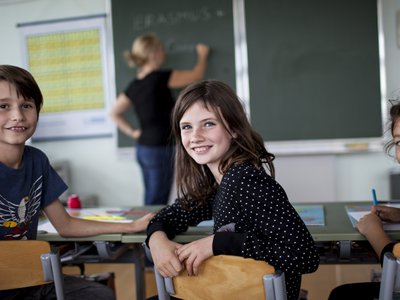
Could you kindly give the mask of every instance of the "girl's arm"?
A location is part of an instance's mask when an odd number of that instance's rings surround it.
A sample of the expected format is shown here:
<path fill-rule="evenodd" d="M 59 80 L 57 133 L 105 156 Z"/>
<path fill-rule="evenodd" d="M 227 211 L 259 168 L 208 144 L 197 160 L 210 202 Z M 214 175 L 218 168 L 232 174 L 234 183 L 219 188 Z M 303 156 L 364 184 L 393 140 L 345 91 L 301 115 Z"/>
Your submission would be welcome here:
<path fill-rule="evenodd" d="M 151 221 L 147 229 L 147 236 L 146 243 L 150 248 L 154 263 L 157 268 L 164 277 L 174 276 L 182 270 L 182 261 L 178 257 L 178 252 L 181 247 L 188 247 L 185 245 L 183 246 L 172 241 L 171 240 L 179 233 L 186 231 L 189 226 L 195 226 L 203 220 L 208 220 L 212 218 L 212 201 L 200 207 L 194 207 L 190 211 L 183 208 L 179 201 L 175 201 L 172 205 L 168 206 L 159 212 Z M 192 268 L 189 266 L 188 270 Z"/>
<path fill-rule="evenodd" d="M 366 237 L 372 246 L 377 255 L 381 258 L 382 252 L 385 246 L 391 242 L 390 238 L 384 230 L 382 223 L 379 217 L 374 213 L 369 213 L 359 220 L 357 224 L 357 228 L 360 232 L 362 234 Z"/>
<path fill-rule="evenodd" d="M 139 219 L 128 223 L 105 222 L 99 221 L 85 220 L 73 217 L 68 214 L 58 198 L 43 209 L 47 217 L 61 236 L 66 237 L 81 237 L 112 233 L 131 233 L 145 231 L 150 219 L 155 215 L 151 213 L 147 214 Z"/>
<path fill-rule="evenodd" d="M 141 131 L 140 129 L 134 128 L 129 123 L 124 117 L 124 113 L 132 107 L 132 103 L 128 97 L 123 93 L 121 93 L 112 107 L 109 114 L 112 119 L 116 124 L 119 129 L 126 135 L 134 139 L 138 139 L 140 137 Z"/>
<path fill-rule="evenodd" d="M 235 184 L 230 182 L 230 186 L 234 186 L 231 196 L 242 215 L 235 225 L 235 232 L 216 232 L 213 243 L 214 255 L 226 254 L 243 256 L 265 261 L 279 269 L 285 272 L 285 276 L 290 274 L 297 275 L 314 272 L 318 268 L 319 262 L 319 255 L 314 241 L 306 226 L 296 211 L 290 203 L 284 190 L 275 180 L 257 170 L 246 169 L 235 179 Z M 230 198 L 229 194 L 226 198 Z"/>
<path fill-rule="evenodd" d="M 183 269 L 182 264 L 179 259 L 176 252 L 181 245 L 172 241 L 170 241 L 165 233 L 161 231 L 155 231 L 151 236 L 149 240 L 149 247 L 151 250 L 151 255 L 155 266 L 160 273 L 164 277 L 170 277 L 177 276 L 182 269 Z"/>
<path fill-rule="evenodd" d="M 209 47 L 203 44 L 197 44 L 196 48 L 198 59 L 197 57 L 197 62 L 193 69 L 189 70 L 173 70 L 168 83 L 168 87 L 173 88 L 181 88 L 186 86 L 194 82 L 203 78 L 206 69 L 207 63 L 207 59 L 209 51 Z"/>
<path fill-rule="evenodd" d="M 151 221 L 147 229 L 147 233 L 148 237 L 145 243 L 149 246 L 148 240 L 154 232 L 158 231 L 162 231 L 166 233 L 169 239 L 173 239 L 177 234 L 184 232 L 188 229 L 189 226 L 195 226 L 202 221 L 206 220 L 210 220 L 212 217 L 212 203 L 211 201 L 204 205 L 200 207 L 196 207 L 194 203 L 192 209 L 186 211 L 177 199 L 173 204 L 166 207 L 156 214 L 154 218 Z"/>

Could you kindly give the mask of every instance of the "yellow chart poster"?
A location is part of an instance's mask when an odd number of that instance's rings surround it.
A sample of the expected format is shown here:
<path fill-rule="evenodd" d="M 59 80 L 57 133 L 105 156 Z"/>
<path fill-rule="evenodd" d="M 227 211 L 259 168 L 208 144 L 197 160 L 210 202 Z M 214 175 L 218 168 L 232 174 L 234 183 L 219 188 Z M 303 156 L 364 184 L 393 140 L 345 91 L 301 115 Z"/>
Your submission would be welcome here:
<path fill-rule="evenodd" d="M 105 40 L 105 16 L 96 16 L 77 19 L 41 22 L 25 24 L 20 25 L 23 38 L 24 57 L 26 61 L 26 66 L 35 78 L 42 91 L 44 98 L 44 103 L 41 113 L 37 131 L 33 138 L 35 140 L 48 139 L 71 138 L 89 136 L 110 135 L 113 129 L 107 116 L 109 106 L 109 95 Z"/>

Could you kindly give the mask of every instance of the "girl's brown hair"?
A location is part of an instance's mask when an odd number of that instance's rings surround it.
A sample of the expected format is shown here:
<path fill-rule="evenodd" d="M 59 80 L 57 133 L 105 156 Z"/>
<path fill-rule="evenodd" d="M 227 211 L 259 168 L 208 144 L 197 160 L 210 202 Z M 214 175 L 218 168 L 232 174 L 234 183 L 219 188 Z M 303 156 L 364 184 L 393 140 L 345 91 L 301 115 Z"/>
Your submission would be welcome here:
<path fill-rule="evenodd" d="M 176 142 L 176 162 L 177 188 L 178 198 L 188 207 L 192 201 L 200 205 L 208 201 L 217 188 L 217 184 L 210 170 L 205 166 L 197 164 L 187 153 L 182 144 L 180 126 L 179 124 L 185 112 L 196 102 L 200 102 L 208 109 L 214 111 L 229 134 L 235 133 L 235 137 L 232 136 L 231 145 L 228 151 L 222 158 L 219 168 L 222 175 L 228 170 L 231 165 L 242 163 L 246 161 L 251 163 L 259 169 L 265 164 L 273 178 L 275 174 L 273 162 L 275 156 L 266 150 L 263 139 L 252 127 L 249 122 L 241 102 L 232 89 L 226 84 L 220 81 L 214 80 L 205 80 L 190 85 L 181 92 L 174 108 L 172 116 L 172 122 L 173 132 Z"/>

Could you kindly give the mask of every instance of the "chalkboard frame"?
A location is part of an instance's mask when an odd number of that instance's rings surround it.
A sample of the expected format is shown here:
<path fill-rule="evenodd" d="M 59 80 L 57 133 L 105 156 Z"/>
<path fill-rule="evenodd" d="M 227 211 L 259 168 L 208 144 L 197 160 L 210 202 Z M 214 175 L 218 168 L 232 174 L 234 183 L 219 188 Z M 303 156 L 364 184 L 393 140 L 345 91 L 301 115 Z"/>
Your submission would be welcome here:
<path fill-rule="evenodd" d="M 346 29 L 343 36 L 322 36 L 321 40 L 328 41 L 335 39 L 349 43 L 332 46 L 328 45 L 324 51 L 338 48 L 337 53 L 340 58 L 345 57 L 346 64 L 342 77 L 332 83 L 326 84 L 327 89 L 324 93 L 336 88 L 341 80 L 350 90 L 342 90 L 342 93 L 350 93 L 336 103 L 328 101 L 330 94 L 325 99 L 321 97 L 316 99 L 300 98 L 297 104 L 296 91 L 290 99 L 281 86 L 300 87 L 292 84 L 291 80 L 304 81 L 309 72 L 312 76 L 319 72 L 329 78 L 329 61 L 326 69 L 319 70 L 317 66 L 311 68 L 303 62 L 318 53 L 319 49 L 315 50 L 313 45 L 308 53 L 302 48 L 293 48 L 294 58 L 283 53 L 286 49 L 279 43 L 284 40 L 286 46 L 293 42 L 286 35 L 284 27 L 277 33 L 278 39 L 271 39 L 270 33 L 275 31 L 279 24 L 296 24 L 296 20 L 287 19 L 288 16 L 306 18 L 297 28 L 292 25 L 292 31 L 298 33 L 307 28 L 303 40 L 314 41 L 309 37 L 319 31 L 324 33 L 330 18 L 335 12 L 320 10 L 329 8 L 328 2 L 308 0 L 302 2 L 303 6 L 286 1 L 278 2 L 272 1 L 263 1 L 262 5 L 255 5 L 254 1 L 246 1 L 246 17 L 252 16 L 252 20 L 246 20 L 247 42 L 249 57 L 250 118 L 255 128 L 261 133 L 272 152 L 282 155 L 301 154 L 344 153 L 366 151 L 382 151 L 383 136 L 387 120 L 384 74 L 383 40 L 378 36 L 383 35 L 381 1 L 370 0 L 365 6 L 363 1 L 357 1 L 351 5 L 343 1 L 335 2 L 336 15 L 347 8 L 340 25 L 326 32 L 337 34 L 337 28 L 341 26 Z M 360 33 L 367 37 L 363 40 L 361 35 L 352 37 L 363 42 L 367 39 L 372 40 L 370 44 L 355 44 L 354 48 L 347 45 L 352 43 L 346 35 L 348 30 L 353 35 Z M 320 28 L 314 29 L 312 25 L 313 13 L 319 13 L 327 18 L 321 19 Z M 312 138 L 317 130 L 325 126 L 326 130 L 321 132 L 333 137 L 323 138 Z M 275 58 L 266 63 L 270 50 L 266 46 L 274 44 Z M 284 84 L 277 88 L 271 85 L 273 76 L 278 77 Z M 346 71 L 346 66 L 353 66 L 358 64 L 359 67 L 354 72 L 358 77 Z M 348 115 L 328 114 L 333 104 L 335 109 Z M 360 20 L 350 17 L 360 13 L 362 7 L 366 9 Z M 297 72 L 297 79 L 283 74 L 291 75 L 289 68 L 293 68 Z M 341 24 L 352 24 L 356 22 L 365 24 L 348 28 Z M 254 31 L 255 26 L 265 28 L 261 35 Z M 275 60 L 283 56 L 289 63 L 285 61 L 278 65 Z M 315 95 L 315 86 L 310 85 L 308 94 Z M 302 65 L 307 71 L 299 72 L 294 68 Z M 372 83 L 361 90 L 361 81 Z M 324 104 L 321 114 L 316 108 L 320 106 L 319 99 Z M 312 128 L 306 130 L 308 137 L 302 138 L 303 128 Z M 255 83 L 262 84 L 261 91 L 255 89 Z M 251 67 L 258 67 L 258 71 L 252 75 Z M 253 21 L 260 19 L 267 20 L 261 24 Z M 359 71 L 364 69 L 361 61 L 366 63 L 365 73 Z M 308 108 L 306 114 L 302 115 L 303 106 Z M 277 140 L 274 132 L 282 133 Z M 281 138 L 286 135 L 290 135 L 295 138 Z M 367 50 L 361 45 L 371 45 Z M 358 55 L 350 61 L 351 55 Z M 268 93 L 270 88 L 276 93 Z M 266 50 L 253 53 L 262 48 Z M 299 113 L 303 118 L 296 118 Z M 338 68 L 334 64 L 331 69 Z M 270 68 L 263 73 L 264 68 Z M 264 54 L 265 59 L 260 61 Z M 369 37 L 372 31 L 373 37 Z M 277 14 L 274 9 L 281 13 Z M 273 99 L 275 94 L 277 99 Z"/>
<path fill-rule="evenodd" d="M 382 135 L 360 138 L 317 139 L 270 141 L 266 140 L 266 146 L 274 153 L 278 155 L 330 154 L 356 152 L 382 151 L 384 130 L 387 122 L 387 105 L 385 99 L 384 88 L 387 84 L 384 80 L 385 64 L 382 53 L 384 40 L 379 39 L 379 55 L 380 96 L 381 96 L 380 103 L 382 130 Z M 235 87 L 239 97 L 243 100 L 244 104 L 249 111 L 249 117 L 251 121 L 251 97 L 249 94 L 250 87 L 248 70 L 247 45 L 246 33 L 245 6 L 245 0 L 232 0 L 234 29 L 235 57 L 235 62 L 236 78 Z M 381 0 L 377 0 L 378 30 L 379 35 L 383 34 L 382 19 Z M 128 151 L 132 154 L 132 149 L 119 148 L 119 153 Z"/>

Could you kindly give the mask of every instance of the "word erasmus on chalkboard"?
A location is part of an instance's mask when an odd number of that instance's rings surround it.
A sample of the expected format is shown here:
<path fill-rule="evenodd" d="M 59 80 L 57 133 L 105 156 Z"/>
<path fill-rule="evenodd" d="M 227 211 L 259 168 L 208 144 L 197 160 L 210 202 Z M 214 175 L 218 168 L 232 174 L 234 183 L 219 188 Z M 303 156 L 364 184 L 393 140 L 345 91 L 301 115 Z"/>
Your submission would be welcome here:
<path fill-rule="evenodd" d="M 214 18 L 221 18 L 225 16 L 226 12 L 221 9 L 212 10 L 208 7 L 204 6 L 192 10 L 172 11 L 161 13 L 152 13 L 133 15 L 132 24 L 134 30 L 139 31 L 147 30 L 154 27 L 159 26 L 177 25 L 184 22 L 206 22 Z"/>

